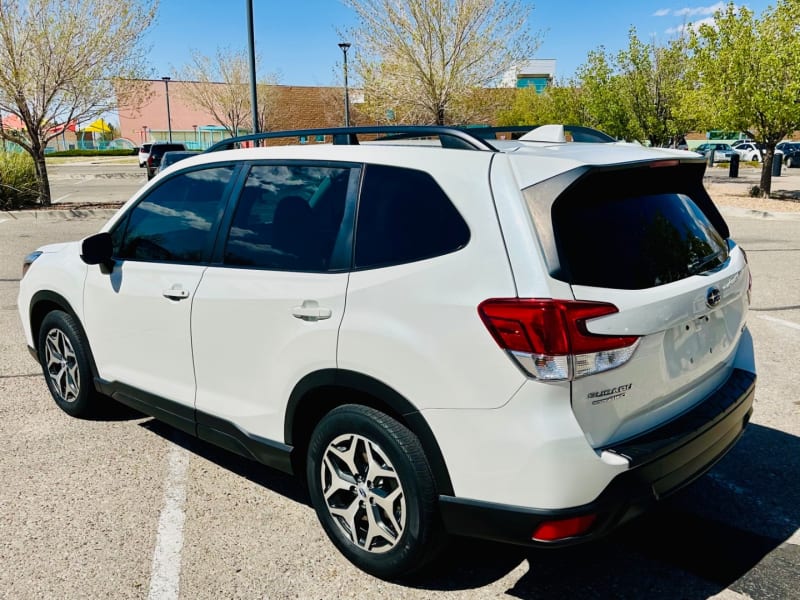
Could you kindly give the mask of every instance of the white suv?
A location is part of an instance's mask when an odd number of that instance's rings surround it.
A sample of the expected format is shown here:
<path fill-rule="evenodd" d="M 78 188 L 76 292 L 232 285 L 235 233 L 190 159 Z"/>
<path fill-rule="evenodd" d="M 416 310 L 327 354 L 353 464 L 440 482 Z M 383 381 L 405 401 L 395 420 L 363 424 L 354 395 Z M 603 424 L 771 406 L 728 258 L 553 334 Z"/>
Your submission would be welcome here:
<path fill-rule="evenodd" d="M 45 246 L 26 258 L 18 305 L 28 342 L 59 407 L 81 418 L 112 398 L 231 451 L 305 478 L 321 524 L 338 549 L 357 566 L 380 577 L 406 576 L 432 560 L 450 533 L 530 545 L 558 546 L 596 538 L 704 473 L 736 443 L 751 415 L 755 381 L 752 341 L 746 325 L 751 285 L 747 259 L 702 185 L 705 162 L 694 153 L 613 143 L 568 143 L 558 126 L 532 132 L 518 140 L 485 140 L 462 129 L 410 127 L 295 132 L 290 135 L 330 135 L 334 144 L 215 149 L 171 166 L 135 195 L 98 233 L 80 242 Z M 434 142 L 405 138 L 436 135 Z M 362 133 L 374 141 L 356 143 Z"/>

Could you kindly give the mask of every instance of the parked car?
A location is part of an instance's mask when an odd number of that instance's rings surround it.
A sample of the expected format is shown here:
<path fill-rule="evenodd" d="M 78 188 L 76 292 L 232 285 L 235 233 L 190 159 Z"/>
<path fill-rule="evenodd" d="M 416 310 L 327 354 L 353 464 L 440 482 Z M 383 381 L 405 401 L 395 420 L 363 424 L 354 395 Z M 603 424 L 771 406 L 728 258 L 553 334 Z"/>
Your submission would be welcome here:
<path fill-rule="evenodd" d="M 177 151 L 185 151 L 186 149 L 185 144 L 181 143 L 161 142 L 152 143 L 147 159 L 147 176 L 148 180 L 153 178 L 157 173 L 162 157 L 166 152 Z"/>
<path fill-rule="evenodd" d="M 740 157 L 744 161 L 751 161 L 760 162 L 762 159 L 762 151 L 754 142 L 743 142 L 733 147 L 733 149 Z"/>
<path fill-rule="evenodd" d="M 800 167 L 800 142 L 785 143 L 782 148 L 782 160 L 786 167 L 791 168 Z"/>
<path fill-rule="evenodd" d="M 143 143 L 139 148 L 138 153 L 138 157 L 139 167 L 143 168 L 147 165 L 147 161 L 150 150 L 152 143 Z"/>
<path fill-rule="evenodd" d="M 319 522 L 333 544 L 355 565 L 381 578 L 412 574 L 440 553 L 450 533 L 540 547 L 556 547 L 597 539 L 705 473 L 733 447 L 751 416 L 756 377 L 751 336 L 747 327 L 751 280 L 746 254 L 731 237 L 728 226 L 703 187 L 704 161 L 692 153 L 616 143 L 568 143 L 556 125 L 509 140 L 488 140 L 456 127 L 375 127 L 302 132 L 302 136 L 332 136 L 334 143 L 225 149 L 239 142 L 301 133 L 267 133 L 223 142 L 174 166 L 141 188 L 99 232 L 81 241 L 43 246 L 25 258 L 17 303 L 25 338 L 57 405 L 69 415 L 88 418 L 113 398 L 192 435 L 305 479 Z M 355 143 L 360 134 L 393 138 Z M 98 465 L 95 448 L 86 464 Z M 436 145 L 417 142 L 433 135 Z"/>
<path fill-rule="evenodd" d="M 163 154 L 156 172 L 159 173 L 175 163 L 198 154 L 198 151 L 193 151 L 187 150 L 185 151 L 168 151 Z"/>
<path fill-rule="evenodd" d="M 729 161 L 735 152 L 729 144 L 716 142 L 708 142 L 700 145 L 694 150 L 704 156 L 707 156 L 708 152 L 712 150 L 714 151 L 714 162 L 725 162 Z"/>

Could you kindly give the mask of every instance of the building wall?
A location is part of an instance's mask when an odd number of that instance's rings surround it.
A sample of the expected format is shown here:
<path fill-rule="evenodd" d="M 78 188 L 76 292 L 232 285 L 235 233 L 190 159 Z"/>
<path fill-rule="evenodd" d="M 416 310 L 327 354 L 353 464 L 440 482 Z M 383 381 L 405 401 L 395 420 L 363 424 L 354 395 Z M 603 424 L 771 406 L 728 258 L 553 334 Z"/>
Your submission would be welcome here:
<path fill-rule="evenodd" d="M 343 89 L 335 87 L 292 86 L 267 86 L 269 98 L 259 97 L 259 104 L 266 102 L 272 105 L 268 126 L 270 130 L 286 130 L 344 126 L 344 106 Z M 190 84 L 180 81 L 169 81 L 170 117 L 173 141 L 186 143 L 188 147 L 204 148 L 229 136 L 211 114 L 192 105 Z M 145 99 L 136 106 L 121 106 L 118 111 L 121 135 L 137 144 L 168 140 L 168 134 L 165 83 L 160 80 L 151 80 L 148 84 L 143 95 Z M 366 124 L 358 111 L 358 103 L 351 102 L 351 124 Z M 357 95 L 351 89 L 351 100 Z"/>

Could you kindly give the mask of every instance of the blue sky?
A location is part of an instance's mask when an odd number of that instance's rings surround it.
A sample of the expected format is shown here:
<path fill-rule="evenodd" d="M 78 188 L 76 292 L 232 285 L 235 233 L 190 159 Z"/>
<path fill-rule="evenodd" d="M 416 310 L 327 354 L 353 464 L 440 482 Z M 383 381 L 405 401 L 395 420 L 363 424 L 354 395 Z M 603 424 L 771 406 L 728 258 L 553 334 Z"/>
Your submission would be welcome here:
<path fill-rule="evenodd" d="M 611 2 L 594 0 L 541 0 L 529 3 L 534 6 L 530 21 L 531 30 L 541 32 L 541 45 L 535 57 L 557 59 L 557 77 L 569 77 L 586 58 L 588 52 L 602 45 L 612 52 L 625 47 L 629 28 L 635 25 L 641 39 L 667 41 L 688 21 L 697 22 L 710 16 L 715 8 L 723 6 L 723 2 L 691 2 L 662 0 L 615 0 Z M 354 13 L 338 0 L 254 0 L 255 45 L 260 55 L 259 72 L 278 73 L 280 83 L 286 85 L 331 85 L 340 83 L 342 54 L 336 43 L 342 40 L 337 33 L 355 25 Z M 173 76 L 190 59 L 191 49 L 212 56 L 219 46 L 246 48 L 246 0 L 161 0 L 157 21 L 147 35 L 146 43 L 154 48 L 150 55 L 154 77 Z M 750 0 L 746 5 L 758 15 L 769 5 L 768 0 Z M 353 44 L 349 56 L 357 50 L 358 39 L 349 39 Z"/>

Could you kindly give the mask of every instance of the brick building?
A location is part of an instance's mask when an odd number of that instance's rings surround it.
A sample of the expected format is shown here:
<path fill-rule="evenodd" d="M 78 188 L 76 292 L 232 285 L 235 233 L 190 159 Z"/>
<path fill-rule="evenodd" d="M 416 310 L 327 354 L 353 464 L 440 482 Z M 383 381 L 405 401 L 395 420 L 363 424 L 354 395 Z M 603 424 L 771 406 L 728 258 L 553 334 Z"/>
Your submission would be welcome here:
<path fill-rule="evenodd" d="M 269 130 L 303 129 L 344 126 L 344 101 L 342 88 L 274 85 L 266 88 L 273 97 L 266 99 L 259 97 L 259 102 L 266 101 L 274 107 L 270 112 Z M 169 110 L 173 141 L 186 143 L 188 148 L 202 149 L 230 135 L 218 124 L 210 113 L 196 107 L 191 100 L 191 86 L 185 82 L 169 80 L 168 84 L 169 94 Z M 149 141 L 163 141 L 168 139 L 167 108 L 167 87 L 163 80 L 151 80 L 142 96 L 146 98 L 138 106 L 120 107 L 118 113 L 121 136 L 130 140 L 136 145 Z M 351 89 L 351 124 L 367 124 L 358 110 L 359 93 Z M 239 131 L 244 134 L 250 131 Z"/>

